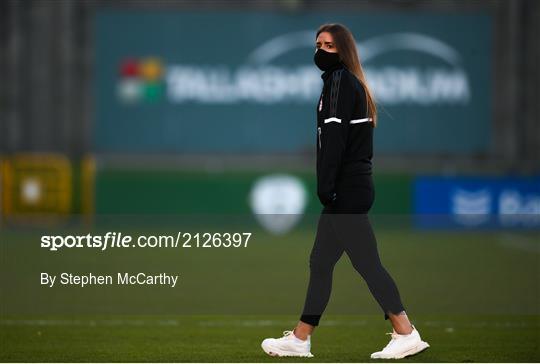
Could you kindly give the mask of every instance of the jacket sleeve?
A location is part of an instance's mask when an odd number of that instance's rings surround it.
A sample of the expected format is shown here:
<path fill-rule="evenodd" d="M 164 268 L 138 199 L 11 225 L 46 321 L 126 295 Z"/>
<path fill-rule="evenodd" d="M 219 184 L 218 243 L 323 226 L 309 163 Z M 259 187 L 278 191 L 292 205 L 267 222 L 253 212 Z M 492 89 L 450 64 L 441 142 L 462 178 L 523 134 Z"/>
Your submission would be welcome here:
<path fill-rule="evenodd" d="M 350 80 L 344 75 L 342 70 L 333 73 L 330 89 L 330 94 L 328 99 L 329 105 L 324 114 L 324 120 L 320 127 L 319 133 L 319 169 L 317 177 L 317 192 L 319 199 L 323 205 L 327 205 L 333 202 L 337 198 L 335 189 L 336 187 L 336 181 L 342 162 L 345 151 L 350 122 L 354 105 L 354 99 L 355 95 L 353 86 Z"/>

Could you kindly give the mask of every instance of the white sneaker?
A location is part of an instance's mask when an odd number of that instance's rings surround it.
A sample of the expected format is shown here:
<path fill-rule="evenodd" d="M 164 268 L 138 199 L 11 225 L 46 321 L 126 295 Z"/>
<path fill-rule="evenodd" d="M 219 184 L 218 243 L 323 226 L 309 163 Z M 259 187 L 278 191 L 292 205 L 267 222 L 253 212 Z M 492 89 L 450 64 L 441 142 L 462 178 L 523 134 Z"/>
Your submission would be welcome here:
<path fill-rule="evenodd" d="M 307 340 L 302 340 L 297 338 L 292 331 L 283 331 L 283 337 L 278 339 L 270 338 L 263 340 L 261 347 L 269 356 L 290 357 L 314 357 L 310 352 L 311 345 L 309 335 Z"/>
<path fill-rule="evenodd" d="M 392 336 L 392 338 L 382 351 L 375 352 L 371 354 L 371 359 L 399 359 L 419 353 L 429 347 L 429 344 L 421 339 L 419 332 L 413 327 L 413 331 L 407 335 L 402 335 L 398 334 L 394 331 L 393 333 L 387 333 Z"/>

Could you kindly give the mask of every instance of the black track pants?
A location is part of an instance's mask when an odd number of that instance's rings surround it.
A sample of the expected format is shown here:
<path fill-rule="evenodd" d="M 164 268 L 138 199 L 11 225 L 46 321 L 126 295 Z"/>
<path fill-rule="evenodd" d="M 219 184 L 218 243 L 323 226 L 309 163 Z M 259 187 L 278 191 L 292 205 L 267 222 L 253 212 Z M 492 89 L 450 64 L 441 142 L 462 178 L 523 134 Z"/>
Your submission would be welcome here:
<path fill-rule="evenodd" d="M 367 203 L 356 204 L 356 208 L 351 209 L 350 201 L 355 201 L 352 195 L 350 199 L 341 201 L 349 201 L 347 208 L 339 202 L 333 206 L 325 207 L 319 219 L 315 241 L 310 256 L 310 278 L 304 308 L 300 320 L 313 326 L 317 326 L 329 300 L 332 287 L 333 268 L 344 252 L 347 254 L 356 271 L 361 275 L 368 285 L 369 289 L 383 311 L 386 320 L 388 318 L 387 313 L 398 313 L 404 310 L 396 284 L 381 263 L 378 252 L 376 240 L 368 218 L 367 211 L 371 206 L 370 197 L 362 199 Z M 356 187 L 348 192 L 341 191 L 340 197 L 344 198 L 346 194 L 353 194 L 357 197 L 360 192 Z M 354 210 L 364 213 L 339 213 L 345 211 L 350 212 Z"/>

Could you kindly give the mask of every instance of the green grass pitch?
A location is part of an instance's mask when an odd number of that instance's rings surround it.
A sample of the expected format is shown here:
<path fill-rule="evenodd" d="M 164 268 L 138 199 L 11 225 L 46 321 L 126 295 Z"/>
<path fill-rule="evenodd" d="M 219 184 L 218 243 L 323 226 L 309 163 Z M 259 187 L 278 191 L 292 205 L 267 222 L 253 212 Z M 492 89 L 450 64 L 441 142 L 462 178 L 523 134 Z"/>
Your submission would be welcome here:
<path fill-rule="evenodd" d="M 266 337 L 280 336 L 282 330 L 293 328 L 295 316 L 218 316 L 126 317 L 122 316 L 76 317 L 20 318 L 2 321 L 0 336 L 2 347 L 0 357 L 1 361 L 108 362 L 280 362 L 286 361 L 329 362 L 370 362 L 369 354 L 382 348 L 389 338 L 383 334 L 390 329 L 378 316 L 326 316 L 312 339 L 312 351 L 315 357 L 311 359 L 288 358 L 284 359 L 267 357 L 260 348 L 260 342 Z M 540 358 L 538 345 L 540 325 L 538 317 L 526 316 L 436 316 L 432 317 L 417 315 L 415 322 L 424 337 L 432 345 L 427 351 L 403 360 L 410 362 L 535 362 Z"/>
<path fill-rule="evenodd" d="M 314 229 L 308 227 L 278 238 L 255 231 L 250 248 L 236 251 L 215 249 L 174 252 L 164 249 L 132 249 L 119 252 L 66 251 L 53 253 L 39 250 L 36 231 L 0 231 L 1 256 L 0 361 L 21 362 L 297 362 L 367 362 L 371 352 L 379 350 L 390 340 L 385 334 L 391 330 L 364 283 L 344 256 L 337 266 L 334 275 L 334 288 L 327 312 L 312 339 L 313 359 L 271 358 L 263 353 L 259 343 L 266 337 L 277 337 L 294 326 L 304 299 L 308 275 L 307 259 L 313 241 Z M 419 355 L 402 360 L 411 362 L 540 362 L 539 233 L 497 232 L 424 232 L 402 227 L 390 228 L 374 223 L 382 262 L 395 279 L 410 317 L 431 347 Z M 59 271 L 176 270 L 183 274 L 178 289 L 98 287 L 46 289 L 36 283 L 38 271 L 55 269 Z"/>

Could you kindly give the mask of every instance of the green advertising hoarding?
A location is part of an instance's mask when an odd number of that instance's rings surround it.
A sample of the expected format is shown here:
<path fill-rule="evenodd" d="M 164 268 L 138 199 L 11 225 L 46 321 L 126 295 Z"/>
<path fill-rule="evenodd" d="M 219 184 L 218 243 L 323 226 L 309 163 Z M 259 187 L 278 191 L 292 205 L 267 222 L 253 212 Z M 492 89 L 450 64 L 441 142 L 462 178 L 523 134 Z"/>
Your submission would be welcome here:
<path fill-rule="evenodd" d="M 94 145 L 97 152 L 150 153 L 312 153 L 315 141 L 315 111 L 322 84 L 319 71 L 313 64 L 315 33 L 319 25 L 326 22 L 339 22 L 348 26 L 356 37 L 361 59 L 380 108 L 380 121 L 375 133 L 375 153 L 424 153 L 459 154 L 487 152 L 491 143 L 491 97 L 492 19 L 487 14 L 318 12 L 291 13 L 239 11 L 130 11 L 102 10 L 97 12 L 95 24 L 96 64 Z"/>
<path fill-rule="evenodd" d="M 150 171 L 146 169 L 110 169 L 104 168 L 98 173 L 96 181 L 96 211 L 97 215 L 119 214 L 254 214 L 251 198 L 258 182 L 263 178 L 283 173 L 272 171 L 265 173 L 253 171 L 206 172 L 197 170 L 185 170 L 181 171 L 169 170 Z M 412 177 L 407 175 L 385 174 L 378 174 L 374 176 L 376 200 L 371 212 L 375 214 L 408 215 L 412 210 Z M 285 176 L 297 179 L 300 183 L 305 200 L 298 214 L 318 214 L 322 208 L 316 194 L 316 182 L 312 173 L 305 172 L 288 174 Z M 295 194 L 287 188 L 288 196 L 283 202 L 288 207 Z M 273 184 L 273 188 L 283 193 L 283 186 Z M 276 213 L 275 206 L 268 206 L 270 213 Z"/>

